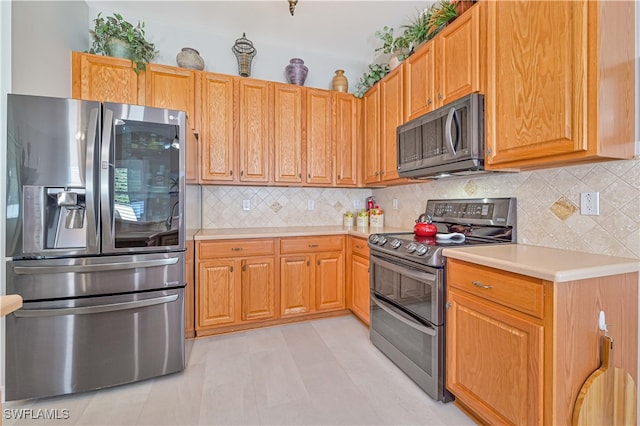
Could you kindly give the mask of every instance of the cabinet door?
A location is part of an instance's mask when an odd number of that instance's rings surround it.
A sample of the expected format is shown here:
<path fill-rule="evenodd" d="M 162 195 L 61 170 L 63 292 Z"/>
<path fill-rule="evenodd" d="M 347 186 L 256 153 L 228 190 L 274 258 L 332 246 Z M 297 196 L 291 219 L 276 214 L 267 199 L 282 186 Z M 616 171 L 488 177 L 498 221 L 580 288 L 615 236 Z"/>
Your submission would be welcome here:
<path fill-rule="evenodd" d="M 280 306 L 281 316 L 289 316 L 309 313 L 312 311 L 311 290 L 312 278 L 312 268 L 310 256 L 300 255 L 302 256 L 291 256 L 281 257 L 280 271 L 281 291 L 281 295 Z"/>
<path fill-rule="evenodd" d="M 336 170 L 337 176 L 336 183 L 340 186 L 356 186 L 358 182 L 357 176 L 358 140 L 358 136 L 360 132 L 358 116 L 358 100 L 352 94 L 344 93 L 334 93 L 334 122 L 332 126 L 335 132 L 336 142 Z"/>
<path fill-rule="evenodd" d="M 266 258 L 247 258 L 241 260 L 242 292 L 241 298 L 242 302 L 242 320 L 265 320 L 275 317 L 275 304 L 274 295 L 275 291 L 274 270 L 274 258 L 270 257 Z"/>
<path fill-rule="evenodd" d="M 436 84 L 437 90 L 436 100 L 439 107 L 480 89 L 480 15 L 483 5 L 477 5 L 459 17 L 437 36 L 437 50 L 436 54 L 437 80 Z"/>
<path fill-rule="evenodd" d="M 307 89 L 306 104 L 306 162 L 307 184 L 314 184 L 327 185 L 333 183 L 333 144 L 331 128 L 331 116 L 332 112 L 331 107 L 331 92 L 323 90 L 311 89 Z"/>
<path fill-rule="evenodd" d="M 72 52 L 72 97 L 79 99 L 131 104 L 139 104 L 138 83 L 139 76 L 134 71 L 130 60 L 76 52 Z"/>
<path fill-rule="evenodd" d="M 288 84 L 274 84 L 274 181 L 284 183 L 302 183 L 302 150 L 303 146 L 302 135 L 302 87 Z"/>
<path fill-rule="evenodd" d="M 266 183 L 270 181 L 270 139 L 269 135 L 270 129 L 270 115 L 271 105 L 269 93 L 269 85 L 267 81 L 248 79 L 239 79 L 239 121 L 240 133 L 239 137 L 240 169 L 240 182 L 259 182 Z"/>
<path fill-rule="evenodd" d="M 351 291 L 352 297 L 352 304 L 351 309 L 360 319 L 368 325 L 370 321 L 370 293 L 369 270 L 369 259 L 361 256 L 353 255 L 351 263 L 351 279 L 352 287 Z"/>
<path fill-rule="evenodd" d="M 213 326 L 233 323 L 239 321 L 239 296 L 236 285 L 237 270 L 235 259 L 222 259 L 210 261 L 199 261 L 197 297 L 198 301 L 197 308 L 197 330 Z"/>
<path fill-rule="evenodd" d="M 211 73 L 202 73 L 201 80 L 201 129 L 199 142 L 200 148 L 200 178 L 204 183 L 221 181 L 226 182 L 233 181 L 237 175 L 234 171 L 237 161 L 234 155 L 234 123 L 237 118 L 234 114 L 234 98 L 236 77 Z"/>
<path fill-rule="evenodd" d="M 586 2 L 581 1 L 537 2 L 531 1 L 515 2 L 487 2 L 487 91 L 485 100 L 487 164 L 494 165 L 523 160 L 528 160 L 587 150 L 584 114 L 586 106 L 584 99 L 587 83 Z"/>
<path fill-rule="evenodd" d="M 464 404 L 489 424 L 516 424 L 537 425 L 542 424 L 543 362 L 543 326 L 525 316 L 450 288 L 447 299 L 451 306 L 447 312 L 446 342 L 447 388 Z"/>
<path fill-rule="evenodd" d="M 336 253 L 322 253 L 315 255 L 315 291 L 316 307 L 317 311 L 345 309 L 344 266 L 344 256 L 342 252 Z"/>
<path fill-rule="evenodd" d="M 405 121 L 409 121 L 435 109 L 435 101 L 434 97 L 435 85 L 435 67 L 434 60 L 435 42 L 427 42 L 405 61 L 404 65 L 405 73 L 405 87 L 404 91 L 405 101 Z"/>
<path fill-rule="evenodd" d="M 379 83 L 370 88 L 364 96 L 364 137 L 362 141 L 363 145 L 364 169 L 364 184 L 380 182 L 380 158 L 379 145 L 380 135 L 379 112 Z"/>
<path fill-rule="evenodd" d="M 196 71 L 188 69 L 156 64 L 148 64 L 145 73 L 145 105 L 153 107 L 169 109 L 181 110 L 186 112 L 191 129 L 199 130 L 199 124 L 196 119 L 195 107 L 196 95 L 195 78 Z"/>
<path fill-rule="evenodd" d="M 379 142 L 381 158 L 381 180 L 384 181 L 398 179 L 399 177 L 397 170 L 397 141 L 396 130 L 398 125 L 402 124 L 404 120 L 403 103 L 403 86 L 404 78 L 403 67 L 401 66 L 392 71 L 380 84 L 380 105 L 385 105 L 380 110 L 380 142 Z"/>

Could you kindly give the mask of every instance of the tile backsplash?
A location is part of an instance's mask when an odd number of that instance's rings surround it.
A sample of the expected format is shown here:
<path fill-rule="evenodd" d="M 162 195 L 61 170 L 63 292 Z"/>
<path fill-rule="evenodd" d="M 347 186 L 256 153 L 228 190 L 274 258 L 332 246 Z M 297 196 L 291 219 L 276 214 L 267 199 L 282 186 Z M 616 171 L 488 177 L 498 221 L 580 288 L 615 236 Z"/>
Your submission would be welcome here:
<path fill-rule="evenodd" d="M 366 198 L 372 194 L 372 189 L 261 187 L 219 186 L 202 186 L 202 228 L 269 227 L 325 225 L 342 225 L 342 214 L 348 211 L 354 211 L 354 200 L 358 201 L 360 208 L 364 207 Z M 248 200 L 251 210 L 243 210 L 243 200 Z M 313 210 L 308 210 L 310 199 L 313 203 Z"/>
<path fill-rule="evenodd" d="M 367 196 L 374 195 L 378 203 L 385 211 L 385 226 L 412 229 L 415 219 L 424 211 L 427 199 L 447 198 L 518 197 L 518 242 L 534 245 L 635 258 L 640 258 L 640 159 L 636 159 L 515 173 L 497 173 L 464 178 L 454 178 L 394 187 L 371 189 L 212 186 L 193 187 L 187 192 L 189 205 L 187 215 L 187 226 L 205 228 L 266 227 L 320 225 L 341 225 L 343 212 L 354 209 L 353 201 L 357 199 L 363 208 Z M 600 216 L 587 216 L 580 214 L 580 192 L 600 192 Z M 201 205 L 201 218 L 196 226 L 192 206 Z M 242 210 L 243 200 L 249 200 L 250 210 Z M 398 199 L 398 210 L 392 210 L 393 199 Z M 308 200 L 314 200 L 314 210 L 308 210 Z"/>
<path fill-rule="evenodd" d="M 640 258 L 640 159 L 548 169 L 529 172 L 480 175 L 470 178 L 453 178 L 404 186 L 375 189 L 373 194 L 380 205 L 385 208 L 385 225 L 411 229 L 418 215 L 424 212 L 426 200 L 440 198 L 517 197 L 518 203 L 518 243 L 634 258 Z M 588 216 L 580 214 L 580 192 L 600 192 L 600 216 Z M 394 198 L 398 200 L 398 210 L 390 209 Z"/>

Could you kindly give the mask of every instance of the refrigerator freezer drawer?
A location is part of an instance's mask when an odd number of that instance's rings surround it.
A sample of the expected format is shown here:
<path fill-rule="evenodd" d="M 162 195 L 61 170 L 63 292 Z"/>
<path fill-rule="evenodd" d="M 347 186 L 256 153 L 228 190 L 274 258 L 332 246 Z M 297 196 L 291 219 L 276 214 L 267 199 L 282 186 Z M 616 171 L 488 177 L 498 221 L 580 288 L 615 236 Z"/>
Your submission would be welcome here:
<path fill-rule="evenodd" d="M 183 370 L 185 363 L 184 315 L 184 288 L 123 295 L 25 303 L 23 309 L 6 317 L 6 400 L 13 400 L 35 398 L 87 391 L 146 379 Z"/>
<path fill-rule="evenodd" d="M 29 301 L 104 295 L 162 289 L 184 286 L 186 281 L 183 251 L 170 253 L 123 255 L 76 258 L 31 260 L 17 260 L 7 262 L 7 293 L 21 295 L 25 301 Z"/>

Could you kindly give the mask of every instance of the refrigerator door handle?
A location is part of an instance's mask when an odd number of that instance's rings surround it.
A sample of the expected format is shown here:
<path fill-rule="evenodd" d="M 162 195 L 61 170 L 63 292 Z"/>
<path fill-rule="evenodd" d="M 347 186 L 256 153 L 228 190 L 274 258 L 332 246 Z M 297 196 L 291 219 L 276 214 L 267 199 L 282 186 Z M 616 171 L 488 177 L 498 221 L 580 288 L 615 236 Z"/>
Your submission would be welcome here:
<path fill-rule="evenodd" d="M 176 294 L 149 299 L 129 302 L 127 302 L 81 307 L 46 309 L 37 309 L 29 310 L 22 309 L 14 312 L 15 317 L 43 317 L 69 315 L 92 314 L 119 311 L 151 306 L 156 305 L 169 303 L 177 300 L 180 295 Z"/>
<path fill-rule="evenodd" d="M 178 264 L 179 258 L 169 258 L 167 259 L 159 259 L 143 261 L 121 262 L 100 264 L 80 265 L 35 266 L 16 266 L 12 269 L 16 275 L 41 274 L 62 273 L 75 273 L 94 272 L 143 268 Z"/>
<path fill-rule="evenodd" d="M 113 165 L 110 161 L 111 157 L 112 145 L 113 112 L 105 107 L 103 117 L 103 122 L 102 143 L 100 161 L 100 189 L 102 221 L 102 233 L 103 237 L 102 242 L 104 251 L 105 244 L 111 246 L 114 244 L 113 237 L 113 217 L 111 197 L 112 198 L 110 176 Z"/>
<path fill-rule="evenodd" d="M 85 203 L 87 212 L 86 216 L 87 224 L 86 245 L 88 253 L 97 253 L 99 250 L 98 227 L 99 229 L 98 218 L 98 205 L 97 200 L 94 200 L 96 187 L 96 182 L 97 176 L 94 175 L 97 173 L 94 162 L 96 151 L 99 147 L 97 143 L 99 123 L 99 116 L 100 108 L 92 108 L 90 114 L 87 136 L 86 161 L 86 188 L 85 195 L 86 199 Z"/>

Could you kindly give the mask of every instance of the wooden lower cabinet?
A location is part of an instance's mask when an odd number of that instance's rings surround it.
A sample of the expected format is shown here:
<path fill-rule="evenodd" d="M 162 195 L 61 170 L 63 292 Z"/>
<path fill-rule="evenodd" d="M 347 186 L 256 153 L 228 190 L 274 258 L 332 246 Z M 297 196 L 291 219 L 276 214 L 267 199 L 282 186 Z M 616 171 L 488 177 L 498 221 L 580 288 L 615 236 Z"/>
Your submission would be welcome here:
<path fill-rule="evenodd" d="M 347 262 L 348 266 L 347 279 L 347 307 L 361 320 L 369 326 L 370 320 L 370 292 L 369 269 L 369 251 L 366 239 L 350 236 L 348 247 L 348 258 Z"/>
<path fill-rule="evenodd" d="M 301 238 L 279 238 L 200 241 L 196 243 L 197 262 L 196 271 L 196 335 L 205 335 L 221 333 L 317 317 L 344 314 L 348 313 L 345 308 L 345 237 L 341 235 Z"/>
<path fill-rule="evenodd" d="M 281 305 L 281 313 L 282 317 L 301 315 L 316 312 L 340 310 L 345 309 L 345 283 L 344 236 L 322 236 L 320 237 L 306 237 L 282 239 L 280 243 L 281 263 L 280 277 Z"/>
<path fill-rule="evenodd" d="M 447 259 L 446 370 L 446 386 L 456 397 L 456 403 L 474 416 L 480 423 L 493 424 L 534 425 L 548 424 L 559 425 L 571 424 L 574 404 L 581 387 L 589 375 L 600 366 L 600 339 L 603 334 L 598 328 L 598 311 L 605 311 L 608 324 L 623 324 L 638 314 L 638 272 L 564 282 L 552 282 L 453 259 Z M 637 383 L 638 338 L 636 326 L 611 327 L 608 332 L 616 344 L 612 366 L 625 369 Z"/>
<path fill-rule="evenodd" d="M 229 326 L 246 322 L 266 320 L 276 318 L 275 271 L 274 242 L 270 239 L 265 240 L 229 240 L 217 242 L 198 242 L 197 294 L 196 313 L 196 332 L 202 332 L 216 326 Z M 242 253 L 242 256 L 229 257 L 231 253 Z"/>

